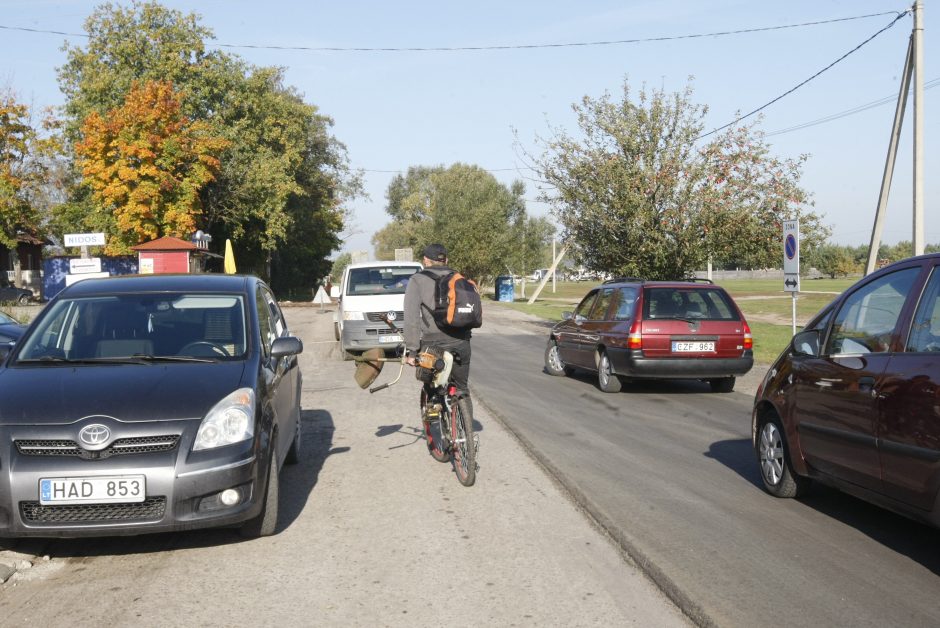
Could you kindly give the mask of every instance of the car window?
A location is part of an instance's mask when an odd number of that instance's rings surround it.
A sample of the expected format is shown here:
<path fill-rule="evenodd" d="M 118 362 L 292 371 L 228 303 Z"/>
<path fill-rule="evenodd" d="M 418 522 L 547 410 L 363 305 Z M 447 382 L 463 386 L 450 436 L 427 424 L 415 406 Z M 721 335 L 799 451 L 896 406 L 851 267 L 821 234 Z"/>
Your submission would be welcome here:
<path fill-rule="evenodd" d="M 913 320 L 911 331 L 906 350 L 914 352 L 933 352 L 940 351 L 940 269 L 934 267 L 925 289 Z"/>
<path fill-rule="evenodd" d="M 599 290 L 592 290 L 582 300 L 578 305 L 573 312 L 574 316 L 583 316 L 587 318 Z"/>
<path fill-rule="evenodd" d="M 590 311 L 589 320 L 606 320 L 608 311 L 612 298 L 614 290 L 613 288 L 599 289 L 599 295 Z"/>
<path fill-rule="evenodd" d="M 675 287 L 647 288 L 644 303 L 644 318 L 677 318 L 707 320 L 739 320 L 739 315 L 728 294 L 718 287 L 690 286 L 688 287 Z"/>
<path fill-rule="evenodd" d="M 861 287 L 845 299 L 835 316 L 826 351 L 829 355 L 885 352 L 889 349 L 898 318 L 915 279 L 920 271 L 919 266 L 900 270 L 883 276 Z"/>
<path fill-rule="evenodd" d="M 614 315 L 614 320 L 631 320 L 637 295 L 637 289 L 633 287 L 625 287 L 618 290 L 615 295 L 614 300 L 615 304 Z"/>
<path fill-rule="evenodd" d="M 392 294 L 404 294 L 408 281 L 420 268 L 413 266 L 377 266 L 373 267 L 355 268 L 349 269 L 346 290 L 346 295 L 369 295 Z"/>
<path fill-rule="evenodd" d="M 276 335 L 272 320 L 270 306 L 261 289 L 258 289 L 256 296 L 256 308 L 258 313 L 260 338 L 260 344 L 265 358 L 270 356 L 271 345 L 276 337 Z"/>

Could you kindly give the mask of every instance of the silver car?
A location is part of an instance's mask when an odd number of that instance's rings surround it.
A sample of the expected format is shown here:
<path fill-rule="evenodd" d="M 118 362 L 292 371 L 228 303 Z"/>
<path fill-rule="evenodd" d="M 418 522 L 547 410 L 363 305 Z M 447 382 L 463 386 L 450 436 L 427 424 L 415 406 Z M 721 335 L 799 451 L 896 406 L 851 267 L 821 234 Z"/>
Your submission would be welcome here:
<path fill-rule="evenodd" d="M 292 335 L 270 289 L 256 277 L 221 275 L 152 275 L 78 281 L 50 302 L 0 366 L 0 537 L 120 535 L 235 525 L 247 536 L 272 535 L 277 525 L 279 471 L 282 464 L 299 460 L 301 375 L 296 357 L 303 343 Z"/>

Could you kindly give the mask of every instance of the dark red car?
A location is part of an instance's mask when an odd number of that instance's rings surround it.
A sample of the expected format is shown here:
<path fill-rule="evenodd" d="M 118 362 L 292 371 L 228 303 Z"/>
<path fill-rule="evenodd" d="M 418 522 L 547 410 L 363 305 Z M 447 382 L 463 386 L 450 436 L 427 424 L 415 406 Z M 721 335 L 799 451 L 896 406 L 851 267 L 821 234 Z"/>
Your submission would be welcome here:
<path fill-rule="evenodd" d="M 906 515 L 936 524 L 940 518 L 937 501 L 940 484 L 940 253 L 906 259 L 886 267 L 856 283 L 813 319 L 770 368 L 757 392 L 752 420 L 753 441 L 766 491 L 780 497 L 797 497 L 813 479 Z"/>
<path fill-rule="evenodd" d="M 600 389 L 606 392 L 620 392 L 622 382 L 634 379 L 698 379 L 708 381 L 715 392 L 732 392 L 736 376 L 744 374 L 752 367 L 753 361 L 751 332 L 739 308 L 725 289 L 705 281 L 685 281 L 659 282 L 622 278 L 609 281 L 592 289 L 572 312 L 563 312 L 563 320 L 552 328 L 545 352 L 545 370 L 552 375 L 565 375 L 575 368 L 596 372 Z"/>

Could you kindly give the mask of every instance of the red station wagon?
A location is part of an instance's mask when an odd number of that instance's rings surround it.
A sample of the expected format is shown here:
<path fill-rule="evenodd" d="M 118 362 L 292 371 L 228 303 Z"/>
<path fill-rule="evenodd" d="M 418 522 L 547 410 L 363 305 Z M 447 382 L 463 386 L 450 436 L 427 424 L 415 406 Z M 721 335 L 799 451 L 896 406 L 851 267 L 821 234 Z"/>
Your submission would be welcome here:
<path fill-rule="evenodd" d="M 753 441 L 765 489 L 778 497 L 798 496 L 813 479 L 906 515 L 938 525 L 940 521 L 940 361 L 940 253 L 902 260 L 860 280 L 820 313 L 792 341 L 790 347 L 774 362 L 757 392 L 752 420 Z"/>
<path fill-rule="evenodd" d="M 695 281 L 654 282 L 637 279 L 614 279 L 594 288 L 584 297 L 573 312 L 563 312 L 563 320 L 552 328 L 545 353 L 545 370 L 552 375 L 565 375 L 575 368 L 597 372 L 599 388 L 606 392 L 620 392 L 622 382 L 634 379 L 694 379 L 707 380 L 715 392 L 732 392 L 736 376 L 745 374 L 753 365 L 751 332 L 739 308 L 724 289 L 709 282 Z"/>

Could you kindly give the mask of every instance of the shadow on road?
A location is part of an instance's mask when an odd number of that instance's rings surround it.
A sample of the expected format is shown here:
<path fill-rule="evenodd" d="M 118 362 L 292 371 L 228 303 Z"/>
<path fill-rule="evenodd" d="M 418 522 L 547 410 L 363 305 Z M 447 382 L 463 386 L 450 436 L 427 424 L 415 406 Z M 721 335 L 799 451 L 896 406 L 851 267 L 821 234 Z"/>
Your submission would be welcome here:
<path fill-rule="evenodd" d="M 129 536 L 64 539 L 36 539 L 4 540 L 0 547 L 39 556 L 48 554 L 57 557 L 79 558 L 112 555 L 126 555 L 156 553 L 169 550 L 208 547 L 245 541 L 234 529 L 217 528 L 179 532 Z M 281 470 L 278 525 L 275 534 L 280 533 L 299 517 L 317 483 L 319 474 L 328 456 L 349 451 L 348 447 L 332 448 L 334 424 L 331 414 L 325 410 L 301 410 L 302 430 L 302 444 L 299 464 L 285 465 Z"/>
<path fill-rule="evenodd" d="M 798 500 L 801 504 L 844 524 L 852 527 L 888 548 L 913 560 L 932 572 L 940 576 L 940 555 L 935 551 L 940 531 L 832 488 L 814 483 L 809 492 Z M 723 464 L 763 492 L 763 485 L 750 439 L 733 439 L 712 443 L 704 455 Z M 774 498 L 768 497 L 772 507 Z"/>

